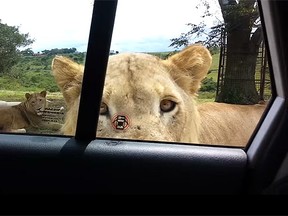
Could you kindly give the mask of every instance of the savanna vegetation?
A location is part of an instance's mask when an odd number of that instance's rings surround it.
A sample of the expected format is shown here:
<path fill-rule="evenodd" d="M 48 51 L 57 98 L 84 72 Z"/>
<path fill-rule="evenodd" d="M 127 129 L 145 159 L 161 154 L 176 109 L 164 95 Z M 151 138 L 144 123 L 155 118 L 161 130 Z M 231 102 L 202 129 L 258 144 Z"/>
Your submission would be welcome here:
<path fill-rule="evenodd" d="M 39 54 L 22 54 L 22 55 L 18 63 L 12 67 L 10 73 L 4 73 L 0 74 L 0 100 L 11 101 L 16 101 L 23 100 L 25 92 L 31 92 L 40 91 L 44 89 L 49 92 L 48 96 L 53 99 L 58 99 L 62 97 L 58 97 L 60 96 L 59 89 L 56 84 L 52 75 L 51 74 L 51 62 L 55 55 L 64 55 L 70 58 L 79 63 L 84 64 L 85 60 L 85 53 L 81 52 L 74 52 L 70 53 L 60 52 L 64 49 L 53 49 L 50 53 L 47 49 L 43 55 L 43 53 Z M 217 77 L 217 70 L 219 58 L 219 54 L 213 54 L 213 63 L 210 71 L 207 78 L 204 81 L 201 90 L 200 94 L 200 98 L 212 100 L 215 98 L 216 83 Z M 156 53 L 150 53 L 164 59 L 169 55 L 169 52 L 158 52 Z M 55 54 L 55 50 L 59 51 Z"/>

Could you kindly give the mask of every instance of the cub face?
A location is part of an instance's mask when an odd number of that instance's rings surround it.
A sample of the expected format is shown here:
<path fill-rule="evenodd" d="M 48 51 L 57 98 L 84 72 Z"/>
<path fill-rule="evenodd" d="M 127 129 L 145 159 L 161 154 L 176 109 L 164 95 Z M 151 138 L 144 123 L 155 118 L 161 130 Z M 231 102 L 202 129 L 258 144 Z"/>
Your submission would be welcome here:
<path fill-rule="evenodd" d="M 31 93 L 26 93 L 25 95 L 27 102 L 27 107 L 30 112 L 35 113 L 40 116 L 41 115 L 42 115 L 44 111 L 47 106 L 47 102 L 46 97 L 47 93 L 46 91 L 42 91 L 39 93 L 35 93 L 29 94 Z"/>

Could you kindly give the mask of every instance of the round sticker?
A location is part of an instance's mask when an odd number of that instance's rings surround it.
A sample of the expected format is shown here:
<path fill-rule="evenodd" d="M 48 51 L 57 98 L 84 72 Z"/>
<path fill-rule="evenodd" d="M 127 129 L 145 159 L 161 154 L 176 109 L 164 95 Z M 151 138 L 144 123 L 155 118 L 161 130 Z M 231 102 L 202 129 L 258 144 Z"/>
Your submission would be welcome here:
<path fill-rule="evenodd" d="M 127 115 L 121 114 L 115 114 L 112 119 L 112 125 L 114 129 L 119 130 L 124 130 L 128 128 L 130 123 L 129 117 Z"/>

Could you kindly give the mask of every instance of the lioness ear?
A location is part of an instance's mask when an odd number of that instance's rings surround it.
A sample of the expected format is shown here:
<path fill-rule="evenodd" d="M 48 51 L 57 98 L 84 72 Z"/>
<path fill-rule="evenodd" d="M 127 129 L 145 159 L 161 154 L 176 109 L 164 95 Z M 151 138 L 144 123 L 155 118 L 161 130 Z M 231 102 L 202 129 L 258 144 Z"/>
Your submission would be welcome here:
<path fill-rule="evenodd" d="M 27 100 L 32 96 L 31 94 L 27 93 L 26 92 L 25 96 Z"/>
<path fill-rule="evenodd" d="M 202 45 L 197 44 L 191 45 L 187 47 L 178 53 L 177 53 L 170 57 L 166 60 L 164 60 L 170 69 L 170 73 L 174 79 L 176 83 L 186 91 L 188 91 L 192 94 L 196 94 L 201 86 L 201 82 L 206 76 L 211 65 L 212 61 L 212 57 L 208 49 Z"/>
<path fill-rule="evenodd" d="M 47 92 L 44 90 L 45 91 L 41 91 L 40 94 L 42 97 L 46 97 Z"/>
<path fill-rule="evenodd" d="M 82 85 L 84 66 L 77 63 L 66 57 L 62 56 L 56 56 L 52 61 L 52 73 L 59 88 L 63 95 L 65 101 L 68 106 L 80 95 L 80 93 Z"/>

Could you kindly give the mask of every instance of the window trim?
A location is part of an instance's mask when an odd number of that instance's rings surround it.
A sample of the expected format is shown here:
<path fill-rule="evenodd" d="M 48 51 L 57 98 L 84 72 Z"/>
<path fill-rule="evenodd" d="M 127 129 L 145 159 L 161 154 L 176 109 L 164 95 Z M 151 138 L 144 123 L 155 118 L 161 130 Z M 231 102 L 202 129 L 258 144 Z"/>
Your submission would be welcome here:
<path fill-rule="evenodd" d="M 256 164 L 257 158 L 263 153 L 263 149 L 268 148 L 269 144 L 274 135 L 275 137 L 275 132 L 280 126 L 283 121 L 281 121 L 281 118 L 286 115 L 285 105 L 287 107 L 287 97 L 288 87 L 284 84 L 288 82 L 287 81 L 285 72 L 286 64 L 286 60 L 283 58 L 281 46 L 283 46 L 282 33 L 281 28 L 279 28 L 279 22 L 281 22 L 277 15 L 279 8 L 275 7 L 279 7 L 279 3 L 274 4 L 273 1 L 258 0 L 260 16 L 263 21 L 263 30 L 264 38 L 268 52 L 268 58 L 272 81 L 272 96 L 270 104 L 270 107 L 267 108 L 267 113 L 265 117 L 256 134 L 251 144 L 246 150 L 249 157 L 250 164 L 253 168 Z M 279 34 L 279 30 L 281 31 Z"/>
<path fill-rule="evenodd" d="M 272 100 L 266 110 L 266 116 L 262 116 L 262 121 L 259 128 L 256 132 L 254 137 L 250 145 L 246 149 L 248 163 L 247 176 L 246 180 L 249 184 L 247 189 L 252 193 L 256 193 L 260 192 L 272 182 L 287 152 L 287 142 L 288 140 L 285 129 L 288 125 L 287 100 L 288 95 L 287 76 L 287 61 L 284 56 L 287 56 L 286 49 L 282 49 L 287 43 L 286 39 L 288 35 L 287 31 L 283 28 L 285 20 L 286 9 L 284 1 L 274 1 L 258 0 L 261 19 L 264 23 L 263 28 L 264 39 L 268 49 L 268 58 L 272 79 L 272 96 Z"/>
<path fill-rule="evenodd" d="M 107 1 L 99 0 L 95 0 L 94 2 L 87 50 L 84 71 L 79 107 L 75 138 L 77 140 L 85 141 L 87 144 L 96 137 L 96 132 L 98 121 L 100 108 L 102 97 L 107 66 L 109 55 L 114 23 L 118 0 L 111 0 Z"/>

